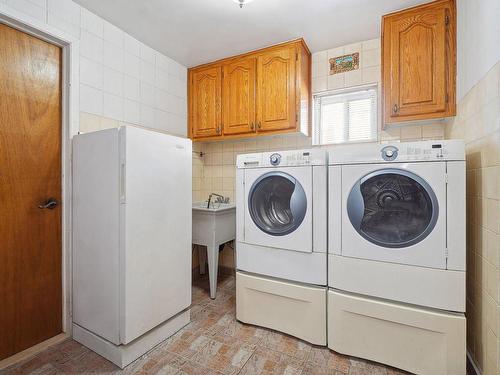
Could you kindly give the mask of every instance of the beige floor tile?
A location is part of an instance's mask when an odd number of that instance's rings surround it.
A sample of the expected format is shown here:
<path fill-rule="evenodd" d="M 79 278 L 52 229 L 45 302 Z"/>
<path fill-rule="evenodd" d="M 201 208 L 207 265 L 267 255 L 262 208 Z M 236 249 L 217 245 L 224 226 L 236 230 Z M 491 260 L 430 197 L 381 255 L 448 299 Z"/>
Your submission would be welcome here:
<path fill-rule="evenodd" d="M 252 375 L 260 374 L 313 375 L 400 374 L 404 372 L 371 362 L 357 359 L 335 353 L 325 348 L 314 346 L 290 336 L 266 329 L 237 322 L 235 314 L 235 280 L 233 276 L 221 275 L 218 284 L 217 297 L 214 301 L 209 298 L 208 280 L 206 274 L 203 278 L 193 280 L 191 321 L 186 327 L 123 370 L 76 342 L 70 339 L 49 348 L 38 355 L 3 371 L 1 375 L 26 374 L 99 374 L 150 375 L 154 374 L 173 375 L 225 375 L 241 374 Z"/>

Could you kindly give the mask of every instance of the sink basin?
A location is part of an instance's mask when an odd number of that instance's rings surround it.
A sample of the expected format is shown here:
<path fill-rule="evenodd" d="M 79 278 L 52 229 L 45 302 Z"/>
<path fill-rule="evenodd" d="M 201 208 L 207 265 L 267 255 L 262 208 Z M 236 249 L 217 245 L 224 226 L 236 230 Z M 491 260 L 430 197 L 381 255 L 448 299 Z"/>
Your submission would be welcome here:
<path fill-rule="evenodd" d="M 192 207 L 192 240 L 193 244 L 202 245 L 207 247 L 207 258 L 209 265 L 210 297 L 215 299 L 216 293 L 219 247 L 219 246 L 235 239 L 236 213 L 236 208 L 234 203 L 213 203 L 207 209 L 207 202 L 195 202 Z M 200 273 L 204 273 L 205 267 L 205 255 L 200 252 Z"/>
<path fill-rule="evenodd" d="M 214 212 L 219 212 L 227 210 L 235 209 L 235 204 L 233 203 L 218 203 L 214 202 L 210 204 L 210 208 L 207 208 L 207 202 L 196 202 L 192 205 L 193 210 L 199 211 Z"/>

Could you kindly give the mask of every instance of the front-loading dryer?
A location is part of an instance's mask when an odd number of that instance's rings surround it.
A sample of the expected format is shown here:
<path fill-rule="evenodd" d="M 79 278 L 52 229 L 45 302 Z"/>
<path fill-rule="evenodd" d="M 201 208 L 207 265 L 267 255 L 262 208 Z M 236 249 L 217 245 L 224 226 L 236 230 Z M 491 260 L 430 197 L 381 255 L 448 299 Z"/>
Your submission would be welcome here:
<path fill-rule="evenodd" d="M 334 288 L 386 299 L 451 311 L 465 312 L 465 154 L 463 141 L 448 140 L 399 143 L 388 145 L 372 144 L 336 149 L 329 157 L 329 285 Z"/>
<path fill-rule="evenodd" d="M 237 294 L 237 318 L 242 321 L 275 329 L 298 337 L 315 344 L 326 345 L 327 234 L 327 172 L 326 151 L 319 149 L 295 150 L 238 155 L 237 160 L 236 183 L 236 213 L 237 219 L 236 242 Z"/>
<path fill-rule="evenodd" d="M 336 148 L 329 156 L 329 239 L 328 346 L 337 352 L 362 357 L 417 373 L 465 374 L 465 154 L 463 141 L 447 140 L 385 144 L 370 144 Z M 363 334 L 363 340 L 353 339 Z"/>

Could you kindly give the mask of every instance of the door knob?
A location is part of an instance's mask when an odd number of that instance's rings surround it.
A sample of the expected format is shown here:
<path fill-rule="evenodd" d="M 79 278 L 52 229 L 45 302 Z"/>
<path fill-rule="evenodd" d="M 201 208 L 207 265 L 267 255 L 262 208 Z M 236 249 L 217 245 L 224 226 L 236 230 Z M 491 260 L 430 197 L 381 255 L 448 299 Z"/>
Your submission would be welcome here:
<path fill-rule="evenodd" d="M 39 209 L 54 209 L 58 204 L 57 200 L 53 198 L 50 198 L 46 200 L 46 201 L 39 205 L 38 206 Z"/>

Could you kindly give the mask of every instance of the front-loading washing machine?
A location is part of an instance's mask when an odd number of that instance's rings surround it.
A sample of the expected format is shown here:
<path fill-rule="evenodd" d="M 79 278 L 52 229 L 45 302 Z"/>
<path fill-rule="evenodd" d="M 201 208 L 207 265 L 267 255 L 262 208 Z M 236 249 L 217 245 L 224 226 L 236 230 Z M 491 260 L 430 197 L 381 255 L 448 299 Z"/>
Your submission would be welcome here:
<path fill-rule="evenodd" d="M 388 144 L 371 144 L 337 148 L 329 156 L 329 241 L 328 346 L 336 351 L 377 361 L 417 373 L 461 374 L 465 372 L 465 155 L 463 141 L 428 141 Z"/>
<path fill-rule="evenodd" d="M 237 270 L 236 287 L 236 316 L 240 321 L 270 328 L 287 333 L 317 345 L 326 345 L 327 234 L 327 174 L 326 151 L 319 149 L 295 150 L 238 155 L 237 160 L 236 183 L 236 266 Z"/>

